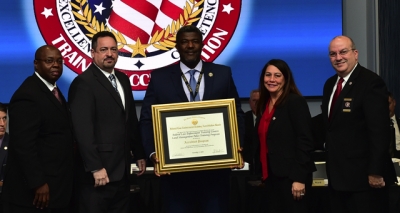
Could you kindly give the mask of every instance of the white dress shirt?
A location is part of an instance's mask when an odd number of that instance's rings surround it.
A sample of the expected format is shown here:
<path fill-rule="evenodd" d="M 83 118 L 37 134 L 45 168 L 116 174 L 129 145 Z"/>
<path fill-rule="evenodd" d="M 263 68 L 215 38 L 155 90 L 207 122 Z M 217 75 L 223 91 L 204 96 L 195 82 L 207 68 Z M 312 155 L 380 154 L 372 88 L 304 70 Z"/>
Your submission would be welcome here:
<path fill-rule="evenodd" d="M 339 81 L 340 78 L 339 75 L 334 85 L 331 96 L 330 95 L 330 99 L 328 107 L 328 115 L 330 115 L 330 111 L 331 107 L 332 99 L 336 90 L 338 81 Z M 343 89 L 355 68 L 356 68 L 358 64 L 356 64 L 354 68 L 352 70 L 347 76 L 343 77 L 343 81 L 344 80 L 342 83 L 342 91 Z"/>
<path fill-rule="evenodd" d="M 184 74 L 189 84 L 190 84 L 190 75 L 189 71 L 193 69 L 191 69 L 181 62 L 180 61 L 180 66 L 181 70 Z M 203 100 L 204 90 L 204 80 L 205 82 L 204 74 L 203 76 L 200 83 L 199 89 L 199 93 L 198 93 L 200 101 L 201 100 Z M 200 61 L 194 69 L 197 70 L 194 75 L 196 82 L 198 81 L 202 67 L 203 63 L 200 59 Z M 191 96 L 188 88 L 185 82 L 182 77 L 182 83 L 185 93 L 188 98 L 189 101 Z"/>
<path fill-rule="evenodd" d="M 109 77 L 112 73 L 115 77 L 117 85 L 118 92 L 119 92 L 122 103 L 124 108 L 125 108 L 125 104 L 124 91 L 119 81 L 117 76 L 115 74 L 115 70 L 113 69 L 111 73 L 109 73 L 99 68 L 99 69 L 106 77 L 110 82 L 111 85 L 111 82 L 109 78 Z"/>
<path fill-rule="evenodd" d="M 393 123 L 393 125 L 395 129 L 395 144 L 396 150 L 400 151 L 400 133 L 396 117 L 394 114 L 391 118 L 391 119 Z"/>

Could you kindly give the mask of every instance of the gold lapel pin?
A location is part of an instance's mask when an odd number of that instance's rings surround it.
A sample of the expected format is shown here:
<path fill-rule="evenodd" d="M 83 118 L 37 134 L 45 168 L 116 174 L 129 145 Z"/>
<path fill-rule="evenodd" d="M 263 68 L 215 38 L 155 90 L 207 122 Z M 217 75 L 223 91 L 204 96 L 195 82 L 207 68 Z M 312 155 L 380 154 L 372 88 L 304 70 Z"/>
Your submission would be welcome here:
<path fill-rule="evenodd" d="M 213 77 L 213 73 L 210 72 L 208 75 L 210 76 L 208 77 Z"/>

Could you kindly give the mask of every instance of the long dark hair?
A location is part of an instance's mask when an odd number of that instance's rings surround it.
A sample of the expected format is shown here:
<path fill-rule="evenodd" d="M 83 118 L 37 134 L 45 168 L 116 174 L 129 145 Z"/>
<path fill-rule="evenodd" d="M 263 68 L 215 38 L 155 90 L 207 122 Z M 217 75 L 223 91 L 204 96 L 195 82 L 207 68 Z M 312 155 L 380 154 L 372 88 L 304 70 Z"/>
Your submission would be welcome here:
<path fill-rule="evenodd" d="M 266 63 L 262 69 L 261 72 L 259 80 L 259 86 L 260 98 L 257 104 L 257 112 L 256 110 L 257 115 L 262 115 L 265 109 L 267 102 L 270 98 L 270 94 L 269 92 L 265 87 L 264 82 L 264 78 L 267 67 L 271 65 L 274 66 L 279 69 L 282 74 L 283 74 L 285 81 L 285 82 L 282 88 L 282 92 L 275 104 L 275 108 L 282 104 L 290 93 L 301 95 L 301 94 L 296 85 L 294 79 L 293 75 L 290 68 L 286 62 L 280 59 L 272 59 Z"/>

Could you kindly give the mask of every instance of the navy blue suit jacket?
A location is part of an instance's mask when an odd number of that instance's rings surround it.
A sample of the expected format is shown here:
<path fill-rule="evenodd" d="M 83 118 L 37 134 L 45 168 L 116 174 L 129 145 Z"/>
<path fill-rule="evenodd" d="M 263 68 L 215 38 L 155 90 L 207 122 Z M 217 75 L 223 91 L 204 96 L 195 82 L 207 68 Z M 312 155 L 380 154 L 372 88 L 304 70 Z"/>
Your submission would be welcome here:
<path fill-rule="evenodd" d="M 172 103 L 187 102 L 189 101 L 183 89 L 180 66 L 178 63 L 152 72 L 150 82 L 143 102 L 140 119 L 140 125 L 144 146 L 147 156 L 148 156 L 155 151 L 154 142 L 151 105 L 156 104 L 167 104 Z M 204 73 L 203 77 L 205 85 L 203 99 L 201 100 L 209 100 L 220 99 L 235 98 L 240 142 L 244 142 L 244 116 L 236 88 L 232 78 L 231 69 L 226 66 L 203 62 L 203 68 Z"/>

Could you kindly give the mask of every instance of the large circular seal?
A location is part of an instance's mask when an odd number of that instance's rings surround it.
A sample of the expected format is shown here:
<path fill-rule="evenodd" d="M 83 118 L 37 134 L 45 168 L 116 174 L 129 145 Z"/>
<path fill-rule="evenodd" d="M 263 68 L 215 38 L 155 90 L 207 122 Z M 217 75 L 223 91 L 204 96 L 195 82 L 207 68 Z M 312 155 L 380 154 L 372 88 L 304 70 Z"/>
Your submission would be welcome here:
<path fill-rule="evenodd" d="M 204 44 L 202 55 L 204 61 L 214 61 L 227 45 L 233 35 L 238 22 L 241 8 L 241 0 L 235 0 L 134 0 L 64 0 L 52 1 L 34 0 L 34 8 L 36 20 L 40 31 L 46 43 L 56 46 L 61 52 L 65 61 L 65 65 L 78 74 L 82 73 L 92 62 L 90 53 L 91 47 L 91 39 L 98 31 L 110 31 L 116 36 L 119 50 L 119 58 L 115 68 L 127 74 L 131 82 L 132 90 L 146 90 L 150 78 L 150 71 L 175 63 L 179 60 L 179 55 L 175 48 L 176 33 L 182 26 L 191 25 L 197 26 L 203 34 Z"/>

